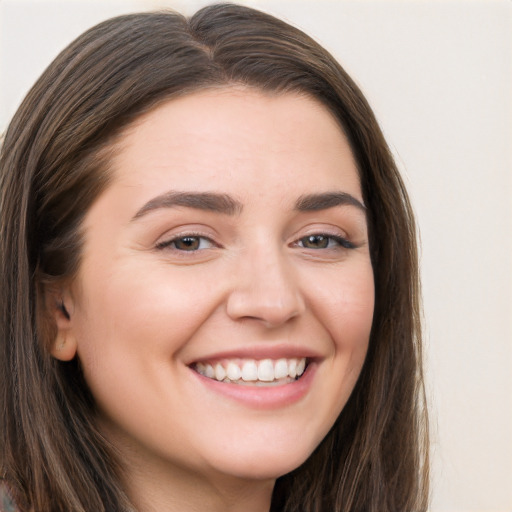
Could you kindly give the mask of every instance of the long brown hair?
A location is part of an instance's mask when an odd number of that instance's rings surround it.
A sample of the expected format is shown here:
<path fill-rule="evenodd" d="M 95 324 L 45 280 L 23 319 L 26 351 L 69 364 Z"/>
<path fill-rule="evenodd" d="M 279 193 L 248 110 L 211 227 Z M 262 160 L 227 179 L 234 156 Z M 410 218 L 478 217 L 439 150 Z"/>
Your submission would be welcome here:
<path fill-rule="evenodd" d="M 109 183 L 109 163 L 117 135 L 137 117 L 165 100 L 204 88 L 241 84 L 272 93 L 301 92 L 319 100 L 336 116 L 345 132 L 357 161 L 368 219 L 376 299 L 370 344 L 364 367 L 352 395 L 329 434 L 301 467 L 277 480 L 270 510 L 284 512 L 409 512 L 426 510 L 428 487 L 428 434 L 423 385 L 418 273 L 415 224 L 406 191 L 375 118 L 361 91 L 332 56 L 304 33 L 271 16 L 246 7 L 227 4 L 205 7 L 189 19 L 171 12 L 145 13 L 121 16 L 102 23 L 83 34 L 59 55 L 31 90 L 8 127 L 0 157 L 1 202 L 0 253 L 0 407 L 1 413 L 0 468 L 21 510 L 91 512 L 128 510 L 130 506 L 119 482 L 121 463 L 94 423 L 94 401 L 84 381 L 78 359 L 67 363 L 56 361 L 47 351 L 53 332 L 42 290 L 57 281 L 72 279 L 79 265 L 82 240 L 81 222 L 91 204 Z"/>

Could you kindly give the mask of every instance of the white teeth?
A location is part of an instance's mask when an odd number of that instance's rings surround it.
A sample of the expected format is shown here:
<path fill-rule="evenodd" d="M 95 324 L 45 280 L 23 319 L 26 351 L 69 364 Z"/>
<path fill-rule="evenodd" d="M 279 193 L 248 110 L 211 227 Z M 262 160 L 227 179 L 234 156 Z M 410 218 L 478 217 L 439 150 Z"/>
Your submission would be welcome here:
<path fill-rule="evenodd" d="M 275 379 L 279 379 L 284 378 L 288 376 L 288 363 L 286 359 L 280 359 L 275 363 L 274 370 L 274 377 Z"/>
<path fill-rule="evenodd" d="M 265 385 L 269 383 L 282 384 L 288 382 L 299 377 L 304 373 L 306 366 L 306 358 L 290 359 L 281 358 L 277 360 L 268 359 L 264 359 L 260 361 L 252 360 L 241 361 L 237 359 L 214 363 L 214 365 L 207 363 L 197 363 L 195 366 L 196 371 L 202 375 L 215 380 L 220 381 L 242 384 L 248 382 L 258 385 Z"/>
<path fill-rule="evenodd" d="M 232 381 L 235 381 L 240 379 L 242 375 L 242 372 L 239 366 L 233 362 L 229 362 L 226 370 L 228 379 Z"/>
<path fill-rule="evenodd" d="M 300 359 L 297 365 L 297 371 L 296 369 L 297 376 L 301 376 L 304 373 L 305 369 L 305 359 Z"/>
<path fill-rule="evenodd" d="M 258 368 L 258 380 L 265 382 L 272 382 L 274 379 L 274 366 L 272 360 L 268 359 L 260 361 Z"/>
<path fill-rule="evenodd" d="M 293 359 L 291 360 L 290 361 L 288 367 L 288 374 L 291 378 L 295 378 L 297 375 L 297 361 Z"/>
<path fill-rule="evenodd" d="M 242 369 L 242 374 L 241 376 L 243 381 L 254 381 L 258 380 L 258 366 L 257 368 L 256 362 L 251 360 L 252 361 L 247 361 L 243 364 Z"/>
<path fill-rule="evenodd" d="M 221 381 L 226 377 L 226 371 L 223 366 L 219 363 L 217 363 L 215 367 L 215 378 L 216 380 Z"/>
<path fill-rule="evenodd" d="M 204 375 L 209 378 L 214 378 L 215 376 L 215 372 L 213 366 L 209 364 L 206 364 L 205 367 L 205 371 Z"/>

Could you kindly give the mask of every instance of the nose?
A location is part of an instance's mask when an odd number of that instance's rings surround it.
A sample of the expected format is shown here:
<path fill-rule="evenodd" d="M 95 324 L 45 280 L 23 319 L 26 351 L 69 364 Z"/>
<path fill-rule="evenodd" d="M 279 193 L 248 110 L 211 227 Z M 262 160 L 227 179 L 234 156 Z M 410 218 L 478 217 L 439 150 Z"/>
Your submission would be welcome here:
<path fill-rule="evenodd" d="M 267 327 L 277 327 L 296 317 L 300 316 L 305 310 L 305 300 L 299 288 L 297 276 L 291 264 L 278 248 L 273 249 L 267 246 L 250 251 L 251 255 L 244 254 L 232 275 L 233 285 L 227 301 L 227 313 L 233 320 L 246 319 L 253 319 L 259 321 Z"/>

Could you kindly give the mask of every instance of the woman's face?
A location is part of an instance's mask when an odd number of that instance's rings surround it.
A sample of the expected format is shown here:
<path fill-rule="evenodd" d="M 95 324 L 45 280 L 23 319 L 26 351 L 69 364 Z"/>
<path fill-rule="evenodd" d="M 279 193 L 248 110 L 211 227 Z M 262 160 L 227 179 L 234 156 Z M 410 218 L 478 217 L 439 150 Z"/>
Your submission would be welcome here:
<path fill-rule="evenodd" d="M 269 96 L 253 90 L 231 88 L 196 93 L 168 102 L 141 118 L 123 134 L 113 163 L 114 181 L 92 206 L 84 221 L 85 242 L 80 272 L 64 299 L 71 319 L 59 319 L 60 339 L 76 350 L 97 405 L 100 426 L 126 457 L 136 461 L 141 474 L 148 468 L 164 467 L 197 474 L 219 474 L 252 479 L 273 479 L 299 466 L 322 440 L 345 405 L 360 372 L 367 349 L 374 307 L 374 286 L 365 213 L 358 174 L 349 145 L 336 121 L 322 105 L 307 97 L 291 94 Z"/>

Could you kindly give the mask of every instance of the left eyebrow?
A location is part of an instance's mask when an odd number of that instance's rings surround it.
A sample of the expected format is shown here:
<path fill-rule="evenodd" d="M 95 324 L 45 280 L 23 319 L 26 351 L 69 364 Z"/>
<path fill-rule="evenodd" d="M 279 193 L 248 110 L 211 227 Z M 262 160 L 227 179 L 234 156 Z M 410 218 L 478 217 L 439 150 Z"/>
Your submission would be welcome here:
<path fill-rule="evenodd" d="M 317 211 L 331 208 L 333 207 L 347 205 L 354 206 L 366 214 L 366 208 L 363 203 L 353 196 L 344 192 L 326 192 L 328 193 L 311 194 L 300 196 L 295 205 L 295 209 L 302 212 Z"/>

